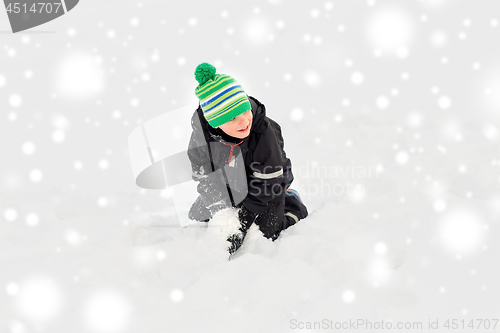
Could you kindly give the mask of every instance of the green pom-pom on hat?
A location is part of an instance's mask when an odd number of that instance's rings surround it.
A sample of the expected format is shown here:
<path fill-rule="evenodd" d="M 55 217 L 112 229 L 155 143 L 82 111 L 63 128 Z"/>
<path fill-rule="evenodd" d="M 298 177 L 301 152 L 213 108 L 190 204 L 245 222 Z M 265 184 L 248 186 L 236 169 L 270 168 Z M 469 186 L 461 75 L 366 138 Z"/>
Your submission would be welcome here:
<path fill-rule="evenodd" d="M 203 64 L 198 65 L 195 71 L 195 77 L 198 82 L 200 86 L 202 86 L 209 80 L 214 80 L 216 72 L 216 68 L 210 64 L 206 63 L 201 63 Z"/>

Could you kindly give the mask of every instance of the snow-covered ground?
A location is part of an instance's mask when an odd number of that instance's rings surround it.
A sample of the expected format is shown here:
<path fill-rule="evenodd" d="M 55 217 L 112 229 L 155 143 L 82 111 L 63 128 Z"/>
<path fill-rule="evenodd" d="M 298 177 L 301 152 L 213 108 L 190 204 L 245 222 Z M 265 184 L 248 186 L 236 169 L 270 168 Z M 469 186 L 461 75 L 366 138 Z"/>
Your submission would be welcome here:
<path fill-rule="evenodd" d="M 426 332 L 449 331 L 485 332 L 500 330 L 500 144 L 500 90 L 499 5 L 495 0 L 479 2 L 434 0 L 399 2 L 393 1 L 259 1 L 252 4 L 191 1 L 181 3 L 97 1 L 86 0 L 59 19 L 24 34 L 0 33 L 0 105 L 3 160 L 0 164 L 0 287 L 0 331 L 12 333 L 51 332 L 300 332 L 341 331 L 395 331 Z M 194 69 L 202 61 L 212 62 L 220 72 L 235 76 L 248 93 L 265 104 L 270 117 L 280 122 L 296 179 L 292 187 L 299 191 L 310 212 L 309 217 L 285 231 L 275 243 L 263 238 L 255 226 L 251 228 L 242 248 L 228 261 L 223 226 L 234 218 L 234 211 L 223 211 L 210 224 L 182 227 L 171 221 L 172 205 L 168 190 L 146 190 L 135 185 L 127 142 L 129 134 L 142 123 L 168 111 L 191 105 L 196 108 Z M 0 30 L 9 31 L 8 20 L 0 15 Z"/>

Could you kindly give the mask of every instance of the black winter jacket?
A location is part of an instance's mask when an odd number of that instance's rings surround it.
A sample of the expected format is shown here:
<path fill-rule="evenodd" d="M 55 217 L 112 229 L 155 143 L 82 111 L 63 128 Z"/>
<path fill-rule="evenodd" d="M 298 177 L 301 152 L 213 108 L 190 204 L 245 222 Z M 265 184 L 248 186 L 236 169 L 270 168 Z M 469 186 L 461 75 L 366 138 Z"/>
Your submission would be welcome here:
<path fill-rule="evenodd" d="M 248 96 L 252 107 L 253 121 L 249 136 L 243 140 L 229 136 L 220 129 L 212 128 L 205 119 L 200 106 L 194 113 L 192 119 L 192 126 L 193 130 L 189 145 L 188 154 L 192 167 L 193 179 L 199 182 L 197 188 L 200 196 L 191 209 L 189 218 L 197 220 L 208 220 L 218 210 L 229 207 L 243 207 L 255 214 L 260 214 L 277 205 L 276 201 L 283 200 L 286 189 L 290 186 L 293 179 L 290 159 L 288 159 L 284 150 L 284 143 L 279 124 L 266 116 L 265 106 L 253 97 Z"/>

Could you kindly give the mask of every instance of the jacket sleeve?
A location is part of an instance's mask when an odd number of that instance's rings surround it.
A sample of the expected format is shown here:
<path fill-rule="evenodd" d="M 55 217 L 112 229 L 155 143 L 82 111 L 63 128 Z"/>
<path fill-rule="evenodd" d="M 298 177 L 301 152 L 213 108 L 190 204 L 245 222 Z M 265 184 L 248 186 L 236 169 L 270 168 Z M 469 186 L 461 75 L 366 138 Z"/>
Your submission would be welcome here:
<path fill-rule="evenodd" d="M 211 159 L 210 152 L 197 112 L 193 115 L 192 124 L 193 131 L 190 139 L 188 151 L 188 156 L 191 163 L 192 173 L 192 177 L 194 181 L 198 182 L 197 189 L 203 206 L 210 211 L 212 215 L 219 210 L 231 206 L 227 190 L 221 170 L 214 170 Z"/>
<path fill-rule="evenodd" d="M 243 204 L 248 210 L 256 214 L 260 214 L 267 210 L 269 202 L 279 195 L 284 190 L 282 186 L 284 172 L 282 158 L 282 150 L 278 139 L 277 134 L 268 122 L 265 130 L 260 137 L 253 155 L 253 160 L 250 164 L 248 188 L 248 194 Z"/>

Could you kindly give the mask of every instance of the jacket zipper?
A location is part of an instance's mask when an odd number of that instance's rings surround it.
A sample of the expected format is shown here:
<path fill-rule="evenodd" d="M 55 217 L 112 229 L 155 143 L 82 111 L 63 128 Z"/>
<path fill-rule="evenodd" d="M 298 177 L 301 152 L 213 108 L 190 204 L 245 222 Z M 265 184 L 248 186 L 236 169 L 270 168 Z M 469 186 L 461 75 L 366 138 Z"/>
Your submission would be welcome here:
<path fill-rule="evenodd" d="M 236 144 L 231 144 L 223 142 L 222 142 L 223 144 L 231 146 L 228 160 L 228 163 L 231 163 L 231 159 L 232 159 L 235 146 L 239 145 L 244 142 L 243 141 L 243 139 L 242 141 Z"/>

